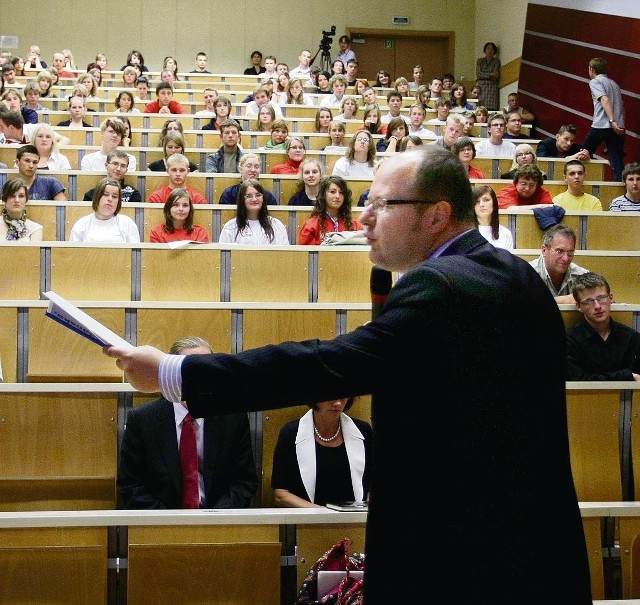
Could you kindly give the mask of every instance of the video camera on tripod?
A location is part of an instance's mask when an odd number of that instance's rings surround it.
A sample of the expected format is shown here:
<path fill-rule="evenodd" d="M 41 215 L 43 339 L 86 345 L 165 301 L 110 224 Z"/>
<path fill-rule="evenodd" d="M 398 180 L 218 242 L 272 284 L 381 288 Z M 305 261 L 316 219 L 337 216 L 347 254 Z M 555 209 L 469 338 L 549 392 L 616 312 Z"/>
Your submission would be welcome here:
<path fill-rule="evenodd" d="M 336 26 L 332 25 L 330 31 L 322 31 L 322 38 L 318 50 L 312 59 L 310 63 L 312 66 L 319 52 L 322 51 L 320 64 L 322 71 L 331 71 L 331 60 L 330 51 L 333 38 L 336 34 Z"/>

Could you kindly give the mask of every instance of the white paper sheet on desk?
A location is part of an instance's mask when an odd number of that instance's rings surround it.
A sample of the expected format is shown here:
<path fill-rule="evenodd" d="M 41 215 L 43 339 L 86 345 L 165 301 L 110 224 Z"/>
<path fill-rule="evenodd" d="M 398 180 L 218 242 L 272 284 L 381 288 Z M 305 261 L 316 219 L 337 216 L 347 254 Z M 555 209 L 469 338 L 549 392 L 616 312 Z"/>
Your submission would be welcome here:
<path fill-rule="evenodd" d="M 105 326 L 87 314 L 59 295 L 52 291 L 43 292 L 43 296 L 50 301 L 47 310 L 45 314 L 62 325 L 83 336 L 89 340 L 103 347 L 108 345 L 129 348 L 133 346 Z"/>
<path fill-rule="evenodd" d="M 176 241 L 168 242 L 167 245 L 170 249 L 175 249 L 185 247 L 189 245 L 190 244 L 201 244 L 206 242 L 202 242 L 194 240 L 180 240 Z"/>

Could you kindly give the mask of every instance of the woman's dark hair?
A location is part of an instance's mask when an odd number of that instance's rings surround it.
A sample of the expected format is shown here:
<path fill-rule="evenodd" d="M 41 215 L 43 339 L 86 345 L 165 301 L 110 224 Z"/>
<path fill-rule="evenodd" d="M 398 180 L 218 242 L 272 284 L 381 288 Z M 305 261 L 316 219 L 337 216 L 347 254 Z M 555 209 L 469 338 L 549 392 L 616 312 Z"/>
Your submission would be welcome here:
<path fill-rule="evenodd" d="M 391 86 L 391 75 L 388 71 L 384 70 L 379 70 L 377 74 L 376 81 L 374 85 L 375 86 L 380 87 L 384 87 L 384 86 L 380 81 L 380 75 L 385 75 L 389 78 L 389 82 L 387 86 L 387 87 Z"/>
<path fill-rule="evenodd" d="M 387 131 L 384 137 L 385 141 L 388 143 L 391 136 L 396 136 L 392 134 L 394 130 L 399 127 L 404 126 L 405 130 L 405 138 L 409 133 L 409 127 L 403 117 L 397 117 L 390 120 L 387 126 Z"/>
<path fill-rule="evenodd" d="M 179 199 L 185 197 L 189 200 L 189 213 L 186 219 L 185 218 L 184 228 L 187 233 L 191 233 L 193 231 L 194 209 L 190 194 L 186 189 L 181 188 L 177 188 L 172 190 L 163 208 L 163 212 L 165 220 L 164 229 L 167 233 L 173 233 L 175 230 L 173 223 L 173 219 L 171 215 L 171 209 L 174 203 Z"/>
<path fill-rule="evenodd" d="M 100 180 L 95 188 L 92 200 L 92 210 L 97 211 L 100 200 L 107 186 L 116 186 L 118 189 L 118 195 L 119 197 L 117 206 L 115 211 L 114 216 L 120 212 L 122 205 L 122 197 L 121 184 L 116 178 L 106 177 Z"/>
<path fill-rule="evenodd" d="M 126 65 L 132 65 L 131 61 L 133 56 L 137 55 L 140 61 L 139 63 L 140 69 L 141 71 L 145 71 L 143 69 L 145 66 L 146 68 L 144 58 L 141 52 L 138 50 L 133 49 L 129 52 L 127 56 Z"/>
<path fill-rule="evenodd" d="M 452 150 L 456 156 L 466 147 L 471 147 L 473 152 L 472 159 L 476 158 L 476 150 L 475 145 L 473 141 L 470 137 L 464 136 L 460 136 L 452 146 Z"/>
<path fill-rule="evenodd" d="M 473 200 L 474 208 L 482 196 L 488 193 L 491 197 L 493 202 L 490 226 L 491 226 L 492 239 L 497 240 L 499 236 L 499 209 L 497 196 L 493 188 L 487 185 L 483 185 L 474 187 L 473 194 Z M 475 216 L 476 227 L 479 227 L 477 216 Z"/>
<path fill-rule="evenodd" d="M 325 177 L 321 180 L 317 196 L 311 216 L 317 216 L 319 219 L 319 223 L 321 231 L 320 238 L 323 241 L 325 233 L 325 224 L 328 216 L 326 199 L 327 191 L 332 184 L 337 185 L 343 194 L 345 200 L 338 210 L 338 219 L 343 219 L 346 231 L 354 231 L 352 216 L 352 193 L 347 183 L 342 177 L 335 175 L 331 175 Z"/>
<path fill-rule="evenodd" d="M 267 235 L 270 242 L 272 242 L 275 236 L 270 217 L 265 197 L 265 189 L 257 179 L 248 179 L 242 182 L 238 190 L 236 209 L 236 229 L 235 240 L 238 236 L 248 225 L 248 215 L 245 203 L 245 195 L 248 188 L 252 187 L 263 196 L 263 202 L 259 211 L 258 220 L 261 226 Z"/>
<path fill-rule="evenodd" d="M 403 138 L 400 142 L 398 146 L 399 151 L 403 152 L 406 151 L 408 143 L 412 142 L 416 145 L 421 146 L 419 145 L 424 145 L 422 138 L 416 135 L 409 134 Z"/>
<path fill-rule="evenodd" d="M 135 101 L 134 97 L 132 93 L 126 90 L 121 90 L 118 94 L 114 102 L 114 104 L 117 110 L 119 108 L 119 104 L 122 97 L 125 96 L 129 97 L 129 98 L 131 102 L 131 108 L 132 110 L 135 106 Z"/>
<path fill-rule="evenodd" d="M 486 42 L 483 48 L 483 52 L 487 52 L 486 51 L 488 47 L 492 47 L 494 51 L 495 55 L 496 53 L 497 55 L 498 51 L 496 44 L 492 42 Z"/>
<path fill-rule="evenodd" d="M 450 97 L 452 102 L 452 107 L 466 107 L 468 101 L 466 87 L 463 82 L 457 81 L 453 83 L 451 89 L 451 93 Z M 459 88 L 463 88 L 463 95 L 458 98 L 453 93 Z"/>
<path fill-rule="evenodd" d="M 356 397 L 355 396 L 351 396 L 347 398 L 347 401 L 343 409 L 343 413 L 349 410 L 353 405 L 355 401 Z M 314 409 L 318 409 L 318 403 L 313 403 L 315 404 L 307 404 L 309 408 Z M 335 398 L 338 399 L 343 399 L 341 398 Z"/>

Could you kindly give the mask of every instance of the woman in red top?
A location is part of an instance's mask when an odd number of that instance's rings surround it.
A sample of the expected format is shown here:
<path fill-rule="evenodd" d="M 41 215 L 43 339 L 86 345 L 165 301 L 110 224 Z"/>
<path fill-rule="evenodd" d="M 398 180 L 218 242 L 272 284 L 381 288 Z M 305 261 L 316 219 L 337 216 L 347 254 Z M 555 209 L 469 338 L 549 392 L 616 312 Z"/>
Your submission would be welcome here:
<path fill-rule="evenodd" d="M 209 243 L 209 236 L 205 227 L 193 224 L 194 216 L 194 207 L 187 189 L 177 188 L 172 191 L 164 205 L 163 211 L 165 222 L 154 227 L 150 233 L 150 243 L 164 243 L 185 240 L 191 240 L 205 243 Z"/>
<path fill-rule="evenodd" d="M 305 156 L 306 150 L 302 138 L 298 137 L 290 137 L 285 144 L 285 150 L 288 157 L 287 161 L 281 164 L 275 165 L 270 171 L 271 174 L 298 174 L 300 165 Z"/>
<path fill-rule="evenodd" d="M 453 146 L 453 151 L 463 163 L 468 171 L 469 179 L 486 179 L 485 175 L 481 170 L 471 165 L 471 161 L 476 157 L 476 151 L 475 146 L 471 138 L 462 136 L 457 139 Z"/>
<path fill-rule="evenodd" d="M 362 230 L 362 226 L 358 220 L 352 218 L 352 193 L 344 179 L 339 176 L 333 175 L 322 178 L 315 205 L 310 218 L 305 221 L 301 229 L 298 239 L 298 245 L 320 245 L 330 233 L 334 232 Z"/>

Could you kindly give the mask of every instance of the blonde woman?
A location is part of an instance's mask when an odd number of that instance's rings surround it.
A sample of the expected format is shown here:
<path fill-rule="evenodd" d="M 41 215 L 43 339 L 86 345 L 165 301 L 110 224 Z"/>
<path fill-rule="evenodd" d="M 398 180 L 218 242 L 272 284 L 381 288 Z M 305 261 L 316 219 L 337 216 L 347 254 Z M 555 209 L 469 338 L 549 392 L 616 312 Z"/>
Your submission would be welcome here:
<path fill-rule="evenodd" d="M 40 157 L 38 164 L 38 170 L 72 170 L 69 159 L 65 155 L 60 152 L 56 138 L 56 133 L 52 127 L 47 123 L 41 123 L 37 125 L 32 134 L 32 143 L 38 150 Z"/>
<path fill-rule="evenodd" d="M 500 179 L 506 179 L 513 180 L 515 172 L 521 166 L 530 164 L 539 168 L 537 161 L 537 157 L 534 149 L 530 144 L 524 143 L 516 146 L 512 163 L 508 172 L 501 174 Z M 547 178 L 545 173 L 541 170 L 544 179 Z"/>
<path fill-rule="evenodd" d="M 280 104 L 292 104 L 312 106 L 314 105 L 313 100 L 309 96 L 304 93 L 303 84 L 302 80 L 297 77 L 291 77 L 288 86 L 287 91 L 281 97 Z"/>
<path fill-rule="evenodd" d="M 74 84 L 80 84 L 84 86 L 87 90 L 88 95 L 86 98 L 89 100 L 98 100 L 98 86 L 95 80 L 92 75 L 87 72 L 79 76 Z"/>

